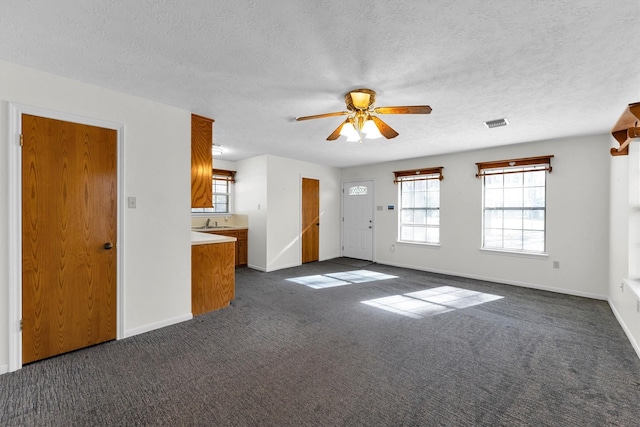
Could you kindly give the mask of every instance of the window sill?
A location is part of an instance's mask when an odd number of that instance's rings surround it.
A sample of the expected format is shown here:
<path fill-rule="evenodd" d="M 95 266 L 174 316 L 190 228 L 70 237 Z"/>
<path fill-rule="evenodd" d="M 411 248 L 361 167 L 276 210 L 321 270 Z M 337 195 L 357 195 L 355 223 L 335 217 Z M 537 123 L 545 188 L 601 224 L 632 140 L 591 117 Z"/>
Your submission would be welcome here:
<path fill-rule="evenodd" d="M 225 213 L 215 212 L 217 213 L 211 212 L 192 212 L 191 215 L 193 217 L 228 217 L 233 215 L 233 213 Z"/>
<path fill-rule="evenodd" d="M 640 280 L 638 279 L 624 278 L 623 281 L 626 285 L 632 292 L 635 295 L 636 299 L 640 301 Z"/>
<path fill-rule="evenodd" d="M 396 241 L 396 244 L 400 245 L 413 246 L 419 246 L 435 248 L 440 248 L 440 244 L 421 242 L 401 241 Z"/>
<path fill-rule="evenodd" d="M 539 259 L 546 259 L 550 256 L 546 253 L 537 253 L 529 252 L 511 251 L 505 250 L 491 249 L 479 248 L 480 252 L 482 252 L 499 255 L 521 257 Z"/>

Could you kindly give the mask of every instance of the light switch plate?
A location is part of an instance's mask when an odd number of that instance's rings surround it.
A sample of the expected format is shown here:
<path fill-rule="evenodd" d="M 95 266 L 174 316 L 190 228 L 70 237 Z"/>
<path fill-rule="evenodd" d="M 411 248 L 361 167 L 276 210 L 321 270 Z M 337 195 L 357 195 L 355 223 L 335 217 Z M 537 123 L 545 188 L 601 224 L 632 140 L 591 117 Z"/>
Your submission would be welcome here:
<path fill-rule="evenodd" d="M 129 196 L 127 200 L 128 202 L 128 208 L 135 209 L 137 204 L 136 197 L 130 196 Z"/>

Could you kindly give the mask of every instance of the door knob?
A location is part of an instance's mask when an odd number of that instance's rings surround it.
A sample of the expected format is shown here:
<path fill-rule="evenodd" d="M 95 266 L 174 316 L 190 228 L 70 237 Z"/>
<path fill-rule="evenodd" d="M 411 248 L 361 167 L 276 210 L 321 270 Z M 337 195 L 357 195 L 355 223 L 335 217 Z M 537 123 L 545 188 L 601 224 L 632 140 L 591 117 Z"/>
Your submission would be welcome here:
<path fill-rule="evenodd" d="M 108 242 L 104 244 L 104 248 L 105 250 L 109 250 L 113 248 L 113 244 L 110 242 Z"/>

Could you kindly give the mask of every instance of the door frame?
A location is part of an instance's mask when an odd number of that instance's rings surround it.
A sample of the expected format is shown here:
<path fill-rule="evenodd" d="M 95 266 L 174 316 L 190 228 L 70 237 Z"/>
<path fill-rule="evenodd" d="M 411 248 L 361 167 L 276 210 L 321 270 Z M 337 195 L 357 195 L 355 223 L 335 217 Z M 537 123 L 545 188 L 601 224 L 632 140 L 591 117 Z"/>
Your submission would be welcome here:
<path fill-rule="evenodd" d="M 9 205 L 8 220 L 9 225 L 8 236 L 9 249 L 8 270 L 8 327 L 9 371 L 15 371 L 22 368 L 22 335 L 19 322 L 22 317 L 22 239 L 21 235 L 22 225 L 22 153 L 20 143 L 20 135 L 22 131 L 22 115 L 25 114 L 116 130 L 117 134 L 117 214 L 116 294 L 116 339 L 124 338 L 124 215 L 122 202 L 124 193 L 124 125 L 83 116 L 16 103 L 9 103 L 8 141 Z"/>
<path fill-rule="evenodd" d="M 371 248 L 372 254 L 372 262 L 376 262 L 376 223 L 375 215 L 376 217 L 375 180 L 370 178 L 364 178 L 362 179 L 350 179 L 342 182 L 341 187 L 342 198 L 341 199 L 341 249 L 340 253 L 344 257 L 344 242 L 345 232 L 344 228 L 345 206 L 345 196 L 344 190 L 345 184 L 360 182 L 371 182 L 372 199 L 371 197 L 372 209 L 373 227 L 372 234 Z"/>

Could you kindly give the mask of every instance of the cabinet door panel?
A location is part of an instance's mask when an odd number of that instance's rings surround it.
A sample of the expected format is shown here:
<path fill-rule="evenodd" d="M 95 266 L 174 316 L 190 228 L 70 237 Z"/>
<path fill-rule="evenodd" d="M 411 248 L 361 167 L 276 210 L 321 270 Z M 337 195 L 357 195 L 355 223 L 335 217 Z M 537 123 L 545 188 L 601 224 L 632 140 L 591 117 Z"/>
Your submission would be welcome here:
<path fill-rule="evenodd" d="M 192 246 L 192 314 L 196 315 L 228 306 L 230 301 L 235 298 L 235 284 L 234 251 L 233 242 Z"/>
<path fill-rule="evenodd" d="M 213 162 L 212 155 L 213 133 L 213 120 L 193 114 L 192 113 L 191 126 L 191 190 L 192 208 L 210 208 L 213 206 L 212 193 L 212 172 Z"/>
<path fill-rule="evenodd" d="M 248 264 L 248 230 L 216 230 L 214 231 L 207 231 L 207 233 L 212 234 L 220 235 L 229 237 L 233 237 L 237 239 L 235 243 L 235 266 L 243 266 Z"/>

